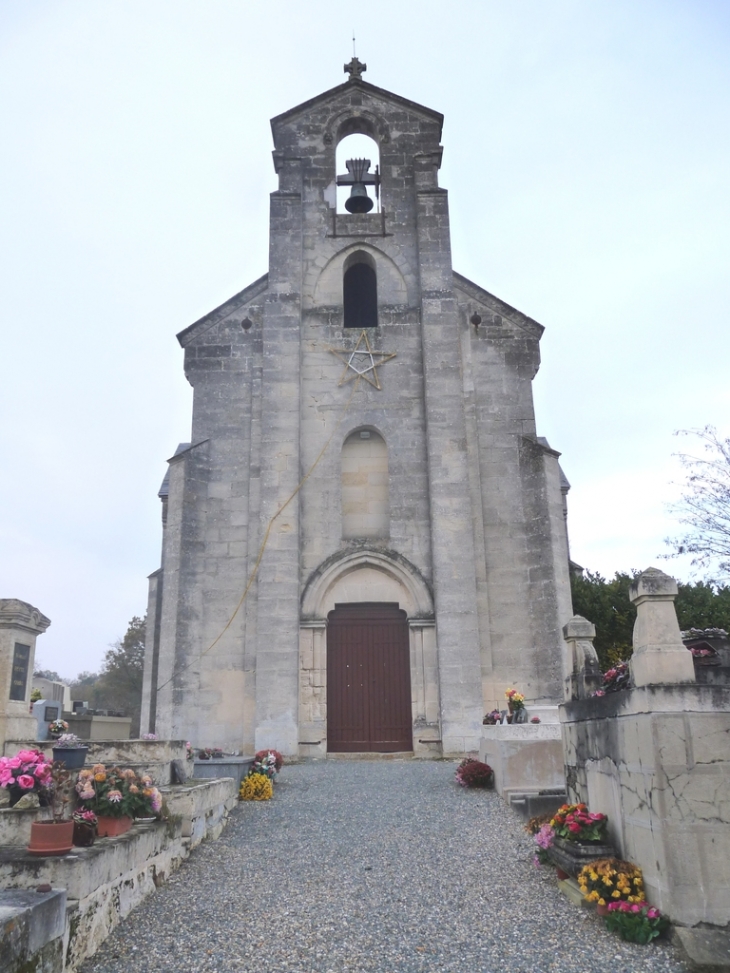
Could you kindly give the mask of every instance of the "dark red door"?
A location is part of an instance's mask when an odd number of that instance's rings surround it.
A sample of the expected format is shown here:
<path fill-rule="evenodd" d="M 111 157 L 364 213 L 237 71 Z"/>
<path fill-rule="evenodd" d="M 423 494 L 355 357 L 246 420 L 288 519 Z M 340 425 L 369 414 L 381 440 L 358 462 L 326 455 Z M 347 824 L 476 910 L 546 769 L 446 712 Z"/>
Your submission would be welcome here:
<path fill-rule="evenodd" d="M 328 752 L 384 752 L 409 751 L 413 749 L 411 707 L 409 634 L 406 613 L 395 604 L 387 603 L 338 604 L 328 617 L 327 640 L 327 696 Z"/>

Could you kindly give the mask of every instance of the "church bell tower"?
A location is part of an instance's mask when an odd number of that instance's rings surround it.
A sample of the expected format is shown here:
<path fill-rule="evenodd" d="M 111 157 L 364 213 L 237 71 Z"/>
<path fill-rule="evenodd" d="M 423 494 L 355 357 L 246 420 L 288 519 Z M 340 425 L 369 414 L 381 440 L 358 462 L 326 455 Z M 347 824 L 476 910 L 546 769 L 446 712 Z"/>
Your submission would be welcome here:
<path fill-rule="evenodd" d="M 303 757 L 338 752 L 411 752 L 422 757 L 476 751 L 483 713 L 504 704 L 504 689 L 516 685 L 530 702 L 544 704 L 562 699 L 561 627 L 571 615 L 565 511 L 566 484 L 553 450 L 536 434 L 531 385 L 539 364 L 540 325 L 452 270 L 447 190 L 439 186 L 442 115 L 363 80 L 366 66 L 353 57 L 344 83 L 272 119 L 277 189 L 271 195 L 268 273 L 179 335 L 194 396 L 191 442 L 178 447 L 163 486 L 163 551 L 161 568 L 151 576 L 142 724 L 168 736 L 247 753 L 266 747 Z M 378 159 L 354 157 L 337 166 L 336 147 L 353 133 L 373 139 Z"/>

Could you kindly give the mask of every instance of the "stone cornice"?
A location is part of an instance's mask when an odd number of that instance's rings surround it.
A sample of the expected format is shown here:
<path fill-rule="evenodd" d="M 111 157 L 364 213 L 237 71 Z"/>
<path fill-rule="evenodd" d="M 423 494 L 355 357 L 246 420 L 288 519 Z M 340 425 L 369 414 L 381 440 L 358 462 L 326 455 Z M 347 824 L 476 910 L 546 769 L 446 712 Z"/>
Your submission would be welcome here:
<path fill-rule="evenodd" d="M 0 599 L 0 628 L 18 628 L 29 632 L 35 635 L 42 634 L 51 624 L 50 620 L 32 605 L 18 599 Z"/>

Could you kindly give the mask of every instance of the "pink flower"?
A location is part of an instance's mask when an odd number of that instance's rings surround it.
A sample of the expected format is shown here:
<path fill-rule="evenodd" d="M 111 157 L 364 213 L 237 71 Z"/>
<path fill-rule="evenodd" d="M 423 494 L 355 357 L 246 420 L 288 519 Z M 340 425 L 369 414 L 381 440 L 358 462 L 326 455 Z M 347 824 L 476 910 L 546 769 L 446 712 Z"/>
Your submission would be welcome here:
<path fill-rule="evenodd" d="M 655 908 L 649 908 L 647 911 L 647 918 L 654 919 L 659 918 L 660 914 L 659 910 Z"/>
<path fill-rule="evenodd" d="M 88 788 L 82 789 L 79 793 L 79 798 L 84 801 L 93 800 L 95 796 L 94 788 Z"/>
<path fill-rule="evenodd" d="M 22 761 L 18 755 L 9 759 L 8 764 L 9 767 L 15 770 L 20 769 L 22 765 Z"/>
<path fill-rule="evenodd" d="M 641 911 L 641 905 L 637 903 L 634 903 L 631 907 L 631 912 L 633 913 L 637 913 Z"/>
<path fill-rule="evenodd" d="M 23 750 L 16 753 L 17 758 L 25 762 L 37 763 L 38 762 L 45 762 L 43 754 L 35 750 Z"/>
<path fill-rule="evenodd" d="M 110 790 L 107 795 L 108 800 L 113 803 L 119 803 L 122 799 L 122 793 L 118 790 Z"/>
<path fill-rule="evenodd" d="M 35 784 L 35 778 L 31 776 L 26 774 L 22 774 L 17 778 L 17 782 L 20 787 L 25 790 L 30 790 L 34 788 Z"/>

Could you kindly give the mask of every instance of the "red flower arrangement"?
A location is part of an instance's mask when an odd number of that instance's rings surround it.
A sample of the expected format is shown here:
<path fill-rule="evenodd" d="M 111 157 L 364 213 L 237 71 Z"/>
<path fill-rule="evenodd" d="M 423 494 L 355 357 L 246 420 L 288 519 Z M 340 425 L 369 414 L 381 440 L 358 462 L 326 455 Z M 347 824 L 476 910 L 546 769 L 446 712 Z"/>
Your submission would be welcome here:
<path fill-rule="evenodd" d="M 278 774 L 284 762 L 284 758 L 280 752 L 274 749 L 264 749 L 257 752 L 254 757 L 254 763 L 261 763 L 268 755 L 273 755 L 275 759 L 275 769 Z"/>
<path fill-rule="evenodd" d="M 494 778 L 492 768 L 488 765 L 473 758 L 465 758 L 458 766 L 455 776 L 456 782 L 462 786 L 467 787 L 476 787 L 489 788 L 493 786 Z"/>
<path fill-rule="evenodd" d="M 556 813 L 550 823 L 556 835 L 570 841 L 581 842 L 605 842 L 608 820 L 607 816 L 601 813 L 590 813 L 584 803 L 577 804 L 564 804 Z"/>

